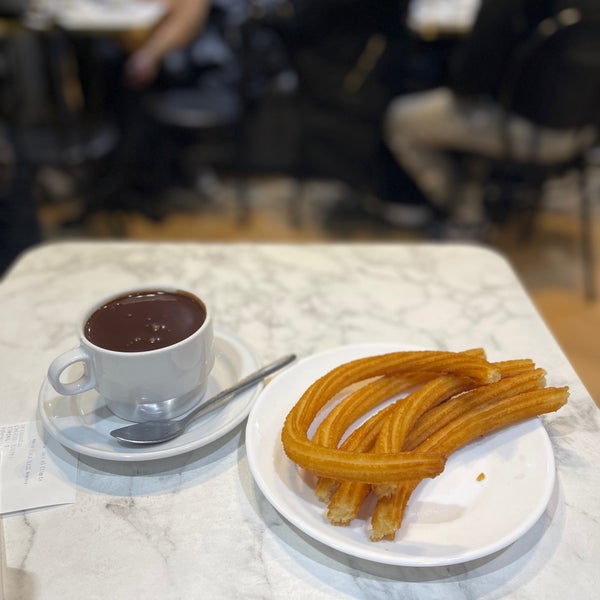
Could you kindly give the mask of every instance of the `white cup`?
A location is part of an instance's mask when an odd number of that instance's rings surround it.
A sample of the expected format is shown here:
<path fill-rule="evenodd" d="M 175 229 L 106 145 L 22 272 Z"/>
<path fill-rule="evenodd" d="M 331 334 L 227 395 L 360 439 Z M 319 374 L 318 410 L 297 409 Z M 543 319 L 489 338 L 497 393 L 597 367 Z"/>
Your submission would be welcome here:
<path fill-rule="evenodd" d="M 48 379 L 56 391 L 63 395 L 74 395 L 95 388 L 113 413 L 126 420 L 140 422 L 173 418 L 186 412 L 199 402 L 205 393 L 209 375 L 214 364 L 213 329 L 211 313 L 205 303 L 196 296 L 172 287 L 162 286 L 132 290 L 114 294 L 100 301 L 87 311 L 79 326 L 79 346 L 66 352 L 54 359 L 48 370 Z M 163 296 L 168 293 L 182 294 L 197 301 L 200 311 L 204 311 L 205 317 L 200 327 L 183 339 L 164 347 L 140 351 L 111 350 L 90 341 L 86 336 L 85 330 L 87 321 L 94 313 L 114 300 L 126 297 L 130 294 L 147 294 L 151 297 L 151 291 Z M 68 367 L 77 363 L 83 363 L 83 373 L 78 379 L 68 382 L 62 380 Z"/>

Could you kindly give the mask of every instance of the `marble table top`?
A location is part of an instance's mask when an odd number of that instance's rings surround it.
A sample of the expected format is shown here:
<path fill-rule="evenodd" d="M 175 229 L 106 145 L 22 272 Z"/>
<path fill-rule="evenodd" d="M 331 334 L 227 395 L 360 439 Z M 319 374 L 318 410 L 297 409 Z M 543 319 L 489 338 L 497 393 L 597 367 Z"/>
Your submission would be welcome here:
<path fill-rule="evenodd" d="M 390 566 L 351 557 L 311 539 L 280 516 L 256 487 L 247 462 L 244 423 L 213 444 L 182 455 L 154 461 L 128 463 L 79 456 L 76 503 L 4 516 L 2 567 L 5 597 L 50 600 L 91 599 L 300 598 L 323 599 L 357 598 L 532 599 L 592 598 L 600 587 L 599 412 L 503 256 L 486 249 L 467 245 L 326 244 L 312 245 L 97 242 L 65 242 L 38 246 L 20 258 L 0 284 L 1 425 L 35 420 L 38 393 L 51 359 L 76 344 L 76 318 L 90 303 L 110 292 L 149 283 L 174 283 L 203 295 L 214 307 L 216 324 L 244 339 L 264 362 L 294 351 L 301 358 L 342 345 L 366 342 L 409 343 L 427 348 L 458 350 L 483 346 L 492 360 L 529 356 L 548 371 L 552 385 L 569 385 L 572 393 L 567 407 L 542 419 L 551 439 L 557 465 L 557 482 L 545 513 L 531 529 L 503 551 L 463 564 L 439 567 Z"/>

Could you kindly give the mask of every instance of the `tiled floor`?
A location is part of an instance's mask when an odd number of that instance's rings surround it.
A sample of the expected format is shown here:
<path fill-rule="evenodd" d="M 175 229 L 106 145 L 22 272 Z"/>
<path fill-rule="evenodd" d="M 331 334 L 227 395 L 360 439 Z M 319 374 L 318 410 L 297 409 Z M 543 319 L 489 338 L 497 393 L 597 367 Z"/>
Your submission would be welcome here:
<path fill-rule="evenodd" d="M 42 214 L 47 236 L 81 235 L 102 237 L 117 235 L 133 239 L 220 241 L 308 241 L 364 240 L 395 241 L 423 239 L 420 234 L 388 224 L 359 204 L 353 194 L 343 186 L 328 182 L 310 182 L 299 188 L 292 180 L 280 177 L 254 178 L 248 185 L 250 212 L 246 222 L 239 222 L 238 188 L 232 182 L 220 182 L 210 200 L 203 199 L 195 192 L 174 189 L 168 196 L 168 212 L 162 220 L 153 220 L 138 213 L 98 215 L 88 222 L 86 228 L 67 233 L 53 224 L 58 212 L 63 215 L 68 205 L 43 207 Z M 556 186 L 549 194 L 546 211 L 542 214 L 533 237 L 526 243 L 519 242 L 514 228 L 506 227 L 493 236 L 493 245 L 507 256 L 543 316 L 596 402 L 600 407 L 600 342 L 600 299 L 593 303 L 584 299 L 576 208 L 567 182 Z M 600 210 L 595 210 L 595 255 L 600 258 Z M 600 259 L 596 264 L 596 279 L 600 284 Z M 298 209 L 294 218 L 291 206 Z"/>

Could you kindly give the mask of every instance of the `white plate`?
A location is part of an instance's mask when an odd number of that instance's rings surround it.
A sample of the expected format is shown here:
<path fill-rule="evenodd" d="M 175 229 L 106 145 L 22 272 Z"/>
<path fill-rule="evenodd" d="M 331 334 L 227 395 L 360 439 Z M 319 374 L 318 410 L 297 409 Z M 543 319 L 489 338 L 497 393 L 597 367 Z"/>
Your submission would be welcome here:
<path fill-rule="evenodd" d="M 552 494 L 555 477 L 554 457 L 548 436 L 540 420 L 534 419 L 498 432 L 471 444 L 451 455 L 442 476 L 421 483 L 412 496 L 401 528 L 393 541 L 371 542 L 368 537 L 368 521 L 357 519 L 347 527 L 334 527 L 325 518 L 325 506 L 314 497 L 313 479 L 288 459 L 282 448 L 280 433 L 286 415 L 310 384 L 334 367 L 353 359 L 398 350 L 416 349 L 405 345 L 385 344 L 366 344 L 339 348 L 300 361 L 278 376 L 262 391 L 251 412 L 246 427 L 246 447 L 250 467 L 259 488 L 277 511 L 306 534 L 331 547 L 353 556 L 382 563 L 406 566 L 439 566 L 460 563 L 489 555 L 506 547 L 525 533 L 542 515 Z M 485 475 L 484 480 L 476 481 L 481 472 Z"/>
<path fill-rule="evenodd" d="M 38 410 L 45 428 L 55 439 L 68 448 L 84 455 L 115 461 L 145 461 L 175 456 L 201 447 L 228 433 L 246 418 L 254 401 L 262 389 L 262 385 L 258 385 L 238 395 L 222 407 L 190 424 L 189 428 L 179 437 L 159 445 L 125 447 L 109 435 L 111 430 L 131 424 L 115 416 L 105 405 L 103 398 L 94 390 L 72 396 L 63 396 L 57 393 L 46 378 L 39 393 Z M 216 328 L 215 333 L 215 364 L 211 373 L 206 392 L 208 398 L 259 368 L 259 362 L 255 353 L 239 338 Z"/>

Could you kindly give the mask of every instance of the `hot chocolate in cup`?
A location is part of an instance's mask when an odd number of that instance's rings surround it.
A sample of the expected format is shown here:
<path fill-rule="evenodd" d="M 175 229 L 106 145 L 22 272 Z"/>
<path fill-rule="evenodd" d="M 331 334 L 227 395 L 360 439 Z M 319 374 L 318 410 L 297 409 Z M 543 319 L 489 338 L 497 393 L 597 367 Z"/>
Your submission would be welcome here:
<path fill-rule="evenodd" d="M 202 399 L 214 361 L 212 316 L 207 306 L 197 295 L 171 287 L 162 286 L 125 291 L 101 300 L 87 311 L 79 327 L 79 346 L 62 354 L 51 363 L 48 372 L 48 379 L 57 392 L 64 395 L 73 395 L 95 388 L 113 413 L 126 420 L 137 422 L 174 418 L 188 411 Z M 76 363 L 83 363 L 83 375 L 74 381 L 64 382 L 68 367 Z"/>

